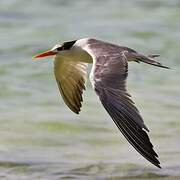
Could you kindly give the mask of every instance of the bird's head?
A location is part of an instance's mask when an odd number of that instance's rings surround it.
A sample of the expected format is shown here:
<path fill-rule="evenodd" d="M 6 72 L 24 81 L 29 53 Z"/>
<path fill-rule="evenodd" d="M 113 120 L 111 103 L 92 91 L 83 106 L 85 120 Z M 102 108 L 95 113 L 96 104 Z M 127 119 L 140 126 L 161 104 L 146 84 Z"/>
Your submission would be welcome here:
<path fill-rule="evenodd" d="M 41 58 L 43 57 L 55 55 L 60 54 L 65 51 L 66 51 L 70 50 L 73 46 L 75 44 L 76 40 L 72 41 L 62 43 L 64 44 L 59 44 L 55 45 L 52 49 L 49 50 L 36 55 L 32 57 L 33 59 L 37 58 Z"/>

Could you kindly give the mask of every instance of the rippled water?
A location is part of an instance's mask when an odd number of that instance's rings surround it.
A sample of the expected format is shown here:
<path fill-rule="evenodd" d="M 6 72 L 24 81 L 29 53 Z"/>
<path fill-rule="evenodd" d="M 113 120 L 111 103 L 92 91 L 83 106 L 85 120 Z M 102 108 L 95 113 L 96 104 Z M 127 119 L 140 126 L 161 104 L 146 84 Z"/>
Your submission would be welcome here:
<path fill-rule="evenodd" d="M 76 1 L 64 0 L 41 0 L 37 1 L 13 0 L 1 0 L 0 5 L 0 178 L 15 179 L 56 179 L 60 178 L 73 179 L 126 179 L 130 178 L 139 179 L 151 178 L 164 179 L 180 179 L 180 145 L 179 141 L 180 131 L 180 49 L 180 2 L 176 0 L 158 0 L 146 1 L 140 0 L 122 1 L 114 0 L 108 1 L 82 0 Z M 125 45 L 147 54 L 156 53 L 161 55 L 159 60 L 173 69 L 166 70 L 142 64 L 130 63 L 129 70 L 128 87 L 150 131 L 149 135 L 159 155 L 162 166 L 162 170 L 157 169 L 144 159 L 127 143 L 103 108 L 89 84 L 85 94 L 82 112 L 78 116 L 70 112 L 63 102 L 59 94 L 53 75 L 52 58 L 48 58 L 32 62 L 31 57 L 38 52 L 50 48 L 56 43 L 84 37 L 93 37 L 104 40 Z"/>

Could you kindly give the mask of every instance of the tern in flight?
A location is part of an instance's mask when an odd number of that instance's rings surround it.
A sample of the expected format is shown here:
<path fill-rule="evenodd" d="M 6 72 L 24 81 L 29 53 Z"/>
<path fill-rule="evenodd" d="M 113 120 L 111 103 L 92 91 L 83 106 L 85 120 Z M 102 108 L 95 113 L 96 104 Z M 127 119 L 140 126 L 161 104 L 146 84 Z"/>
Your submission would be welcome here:
<path fill-rule="evenodd" d="M 145 56 L 130 48 L 113 44 L 90 38 L 85 38 L 55 45 L 52 49 L 34 56 L 33 58 L 41 58 L 47 56 L 55 55 L 54 67 L 54 71 L 59 90 L 66 104 L 74 113 L 78 114 L 80 111 L 82 100 L 83 102 L 82 94 L 85 89 L 85 84 L 87 76 L 87 67 L 88 63 L 93 63 L 90 75 L 90 80 L 95 91 L 104 107 L 118 128 L 132 146 L 145 158 L 157 167 L 161 168 L 157 153 L 153 150 L 153 146 L 146 132 L 149 131 L 144 122 L 137 108 L 136 108 L 126 87 L 126 81 L 128 74 L 128 61 L 143 62 L 155 66 L 168 69 L 169 68 L 154 60 L 154 59 L 160 55 L 151 55 Z"/>

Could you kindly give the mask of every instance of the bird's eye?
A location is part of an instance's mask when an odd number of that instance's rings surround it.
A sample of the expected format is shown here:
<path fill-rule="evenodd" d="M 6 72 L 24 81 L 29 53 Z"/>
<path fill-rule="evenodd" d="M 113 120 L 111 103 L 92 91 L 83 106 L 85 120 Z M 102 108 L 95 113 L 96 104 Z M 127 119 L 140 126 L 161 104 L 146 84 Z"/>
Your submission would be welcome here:
<path fill-rule="evenodd" d="M 59 47 L 55 50 L 60 51 L 64 49 L 61 47 Z"/>

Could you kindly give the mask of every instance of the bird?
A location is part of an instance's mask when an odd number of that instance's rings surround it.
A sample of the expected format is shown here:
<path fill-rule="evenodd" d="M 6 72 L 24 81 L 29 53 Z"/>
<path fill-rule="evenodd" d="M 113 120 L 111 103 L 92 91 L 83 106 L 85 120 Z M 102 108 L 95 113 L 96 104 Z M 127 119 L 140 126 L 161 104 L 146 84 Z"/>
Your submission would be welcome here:
<path fill-rule="evenodd" d="M 79 114 L 82 105 L 83 99 L 82 95 L 84 90 L 86 89 L 85 85 L 87 78 L 87 66 L 92 63 L 92 68 L 89 76 L 93 88 L 103 106 L 120 131 L 131 145 L 146 159 L 158 168 L 161 168 L 159 158 L 155 151 L 148 135 L 149 130 L 145 124 L 141 115 L 130 95 L 127 89 L 126 82 L 128 74 L 128 63 L 132 61 L 139 63 L 143 62 L 151 65 L 167 69 L 169 69 L 169 67 L 163 65 L 159 62 L 155 61 L 155 58 L 159 56 L 158 54 L 146 55 L 142 54 L 128 47 L 115 44 L 92 38 L 83 38 L 81 39 L 69 41 L 55 45 L 52 49 L 33 56 L 33 59 L 46 57 L 55 55 L 54 66 L 54 72 L 60 93 L 65 103 L 74 113 Z"/>

